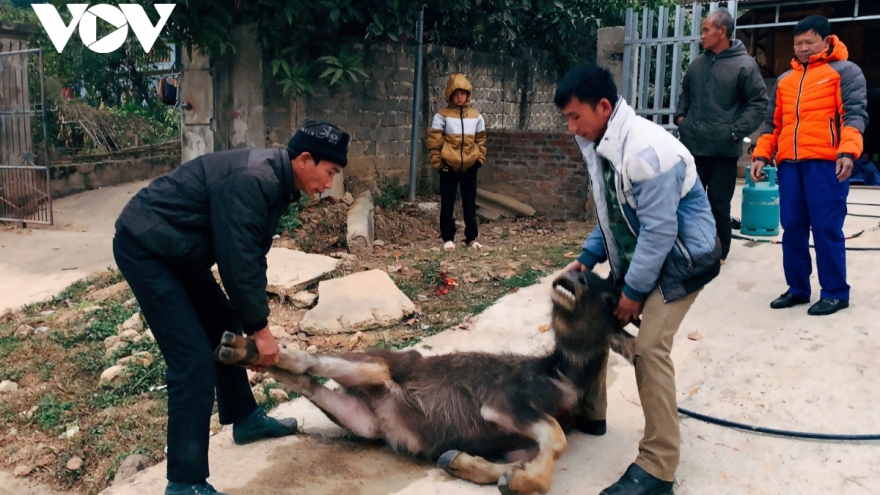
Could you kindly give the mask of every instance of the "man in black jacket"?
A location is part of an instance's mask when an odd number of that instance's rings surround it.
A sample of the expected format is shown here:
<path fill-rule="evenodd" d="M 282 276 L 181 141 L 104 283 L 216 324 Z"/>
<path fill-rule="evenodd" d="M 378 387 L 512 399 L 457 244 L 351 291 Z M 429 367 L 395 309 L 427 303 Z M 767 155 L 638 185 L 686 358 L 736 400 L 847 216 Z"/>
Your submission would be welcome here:
<path fill-rule="evenodd" d="M 674 119 L 679 131 L 681 141 L 694 157 L 699 177 L 707 192 L 722 249 L 721 258 L 722 265 L 727 258 L 731 242 L 730 204 L 735 190 L 738 159 L 742 153 L 742 140 L 761 125 L 769 100 L 764 82 L 756 62 L 748 53 L 740 40 L 733 39 L 734 20 L 727 9 L 720 8 L 710 14 L 702 23 L 701 37 L 704 53 L 694 60 L 683 79 L 681 92 Z"/>
<path fill-rule="evenodd" d="M 127 280 L 156 339 L 167 365 L 166 381 L 168 386 L 167 479 L 166 495 L 192 495 L 217 492 L 207 483 L 208 471 L 209 422 L 216 393 L 221 424 L 233 424 L 233 440 L 238 444 L 293 434 L 297 427 L 295 419 L 276 420 L 267 416 L 254 400 L 244 368 L 215 363 L 212 354 L 224 331 L 243 333 L 254 339 L 260 355 L 257 367 L 277 363 L 279 348 L 268 327 L 269 308 L 266 293 L 266 258 L 281 215 L 304 193 L 311 195 L 330 189 L 335 175 L 347 164 L 349 135 L 329 123 L 306 120 L 284 149 L 233 150 L 204 155 L 181 165 L 136 194 L 119 215 L 113 246 L 116 264 Z M 228 299 L 210 271 L 216 262 Z"/>

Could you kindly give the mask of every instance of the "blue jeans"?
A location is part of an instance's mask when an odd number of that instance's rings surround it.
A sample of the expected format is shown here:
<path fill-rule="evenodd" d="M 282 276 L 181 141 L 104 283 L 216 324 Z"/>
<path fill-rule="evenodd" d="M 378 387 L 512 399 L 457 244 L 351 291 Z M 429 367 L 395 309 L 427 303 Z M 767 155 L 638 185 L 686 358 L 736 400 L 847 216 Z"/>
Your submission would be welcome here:
<path fill-rule="evenodd" d="M 839 182 L 836 176 L 836 162 L 825 160 L 808 160 L 799 162 L 783 161 L 778 166 L 778 177 L 780 197 L 780 215 L 781 225 L 784 230 L 782 243 L 784 273 L 791 295 L 809 297 L 811 292 L 810 281 L 812 266 L 809 244 L 811 229 L 816 253 L 817 272 L 821 288 L 820 298 L 849 300 L 849 286 L 846 281 L 846 258 L 843 225 L 847 212 L 846 200 L 849 192 L 849 180 Z"/>

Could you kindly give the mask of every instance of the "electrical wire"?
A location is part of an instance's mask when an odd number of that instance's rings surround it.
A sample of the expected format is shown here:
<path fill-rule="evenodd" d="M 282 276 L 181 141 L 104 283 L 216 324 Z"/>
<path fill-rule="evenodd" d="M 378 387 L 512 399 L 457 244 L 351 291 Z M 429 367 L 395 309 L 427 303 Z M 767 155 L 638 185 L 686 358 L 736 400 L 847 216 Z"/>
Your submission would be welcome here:
<path fill-rule="evenodd" d="M 695 419 L 720 426 L 779 436 L 806 439 L 851 441 L 873 441 L 880 440 L 880 434 L 833 434 L 797 431 L 778 429 L 749 425 L 698 413 L 679 407 L 678 412 Z"/>

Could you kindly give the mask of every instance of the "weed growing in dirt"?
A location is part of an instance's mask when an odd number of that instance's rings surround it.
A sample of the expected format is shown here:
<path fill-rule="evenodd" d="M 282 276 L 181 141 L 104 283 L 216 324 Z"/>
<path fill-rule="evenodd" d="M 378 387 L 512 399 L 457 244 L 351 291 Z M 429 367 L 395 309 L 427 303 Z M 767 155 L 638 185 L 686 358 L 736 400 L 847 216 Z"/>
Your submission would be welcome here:
<path fill-rule="evenodd" d="M 54 392 L 49 392 L 40 399 L 36 405 L 38 408 L 33 417 L 40 426 L 43 431 L 50 434 L 56 434 L 60 432 L 63 427 L 62 421 L 68 416 L 68 412 L 72 411 L 74 405 L 72 401 L 59 399 Z"/>
<path fill-rule="evenodd" d="M 400 203 L 402 198 L 404 198 L 408 191 L 408 186 L 402 183 L 398 177 L 392 177 L 381 174 L 377 169 L 376 176 L 376 180 L 377 186 L 380 190 L 380 194 L 375 203 L 384 210 L 395 209 Z"/>
<path fill-rule="evenodd" d="M 294 231 L 302 227 L 301 214 L 306 205 L 311 199 L 303 194 L 297 202 L 290 204 L 287 211 L 282 216 L 279 222 L 276 232 L 278 234 L 288 233 L 288 235 L 292 236 Z"/>

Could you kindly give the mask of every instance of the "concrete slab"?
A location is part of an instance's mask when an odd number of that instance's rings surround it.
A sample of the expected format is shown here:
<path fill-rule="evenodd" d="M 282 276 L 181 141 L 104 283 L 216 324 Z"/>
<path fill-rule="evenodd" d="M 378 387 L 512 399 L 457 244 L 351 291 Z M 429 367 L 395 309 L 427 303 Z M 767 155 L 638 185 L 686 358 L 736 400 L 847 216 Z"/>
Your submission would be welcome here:
<path fill-rule="evenodd" d="M 341 278 L 319 282 L 318 290 L 318 304 L 304 316 L 300 323 L 302 331 L 310 335 L 328 335 L 354 332 L 388 326 L 397 322 L 415 311 L 414 304 L 398 288 L 385 271 L 375 269 L 357 273 Z"/>
<path fill-rule="evenodd" d="M 312 254 L 285 248 L 272 248 L 267 255 L 267 292 L 282 296 L 292 297 L 298 292 L 320 278 L 335 270 L 339 260 L 328 256 Z"/>
<path fill-rule="evenodd" d="M 95 272 L 116 266 L 112 254 L 112 240 L 116 218 L 129 199 L 151 181 L 139 181 L 131 183 L 94 190 L 59 199 L 53 203 L 55 225 L 47 227 L 31 226 L 26 229 L 0 230 L 0 309 L 15 308 L 49 298 L 77 280 L 84 278 Z"/>

